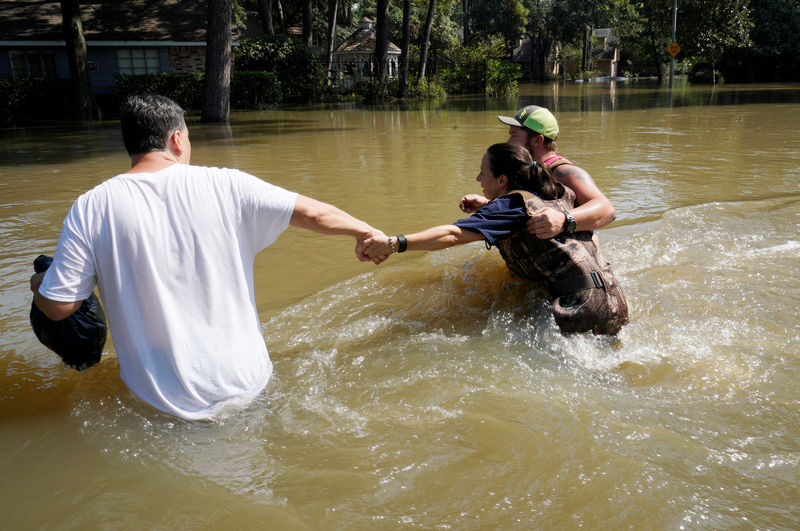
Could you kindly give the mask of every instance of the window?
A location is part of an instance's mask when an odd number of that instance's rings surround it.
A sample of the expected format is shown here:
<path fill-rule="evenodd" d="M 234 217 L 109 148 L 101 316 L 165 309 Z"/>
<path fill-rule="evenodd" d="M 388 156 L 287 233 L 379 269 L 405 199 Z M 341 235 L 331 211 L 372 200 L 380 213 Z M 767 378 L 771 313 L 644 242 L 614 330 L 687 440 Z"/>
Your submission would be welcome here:
<path fill-rule="evenodd" d="M 47 51 L 42 52 L 34 51 L 10 51 L 9 56 L 11 61 L 13 76 L 24 78 L 53 78 L 57 77 L 57 73 L 53 51 Z"/>
<path fill-rule="evenodd" d="M 130 49 L 121 49 L 117 50 L 118 66 L 120 74 L 136 75 L 161 72 L 158 50 L 157 48 L 132 48 Z"/>

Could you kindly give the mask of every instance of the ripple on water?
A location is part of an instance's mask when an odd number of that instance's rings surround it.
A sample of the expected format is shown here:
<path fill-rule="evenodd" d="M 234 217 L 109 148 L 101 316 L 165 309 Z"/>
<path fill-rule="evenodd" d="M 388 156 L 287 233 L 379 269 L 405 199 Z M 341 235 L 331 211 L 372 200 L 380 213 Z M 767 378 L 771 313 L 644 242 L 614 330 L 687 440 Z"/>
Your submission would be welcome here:
<path fill-rule="evenodd" d="M 130 396 L 116 377 L 114 361 L 104 362 L 94 377 L 75 384 L 73 415 L 87 438 L 118 459 L 137 462 L 215 484 L 268 505 L 304 511 L 312 521 L 375 523 L 388 515 L 393 523 L 462 525 L 477 518 L 500 525 L 570 507 L 572 498 L 590 504 L 593 497 L 634 500 L 637 510 L 656 509 L 654 500 L 685 509 L 681 517 L 693 522 L 730 523 L 756 506 L 747 489 L 773 492 L 775 511 L 789 503 L 784 493 L 797 476 L 798 345 L 795 328 L 798 279 L 779 271 L 800 270 L 796 232 L 797 206 L 788 200 L 748 204 L 709 204 L 668 212 L 658 227 L 607 243 L 604 251 L 615 267 L 631 306 L 631 322 L 617 338 L 560 335 L 544 302 L 534 290 L 510 278 L 498 256 L 474 245 L 396 262 L 338 284 L 266 318 L 264 330 L 276 370 L 268 388 L 249 407 L 211 423 L 184 422 L 156 413 Z M 726 516 L 719 508 L 734 505 L 742 506 Z"/>

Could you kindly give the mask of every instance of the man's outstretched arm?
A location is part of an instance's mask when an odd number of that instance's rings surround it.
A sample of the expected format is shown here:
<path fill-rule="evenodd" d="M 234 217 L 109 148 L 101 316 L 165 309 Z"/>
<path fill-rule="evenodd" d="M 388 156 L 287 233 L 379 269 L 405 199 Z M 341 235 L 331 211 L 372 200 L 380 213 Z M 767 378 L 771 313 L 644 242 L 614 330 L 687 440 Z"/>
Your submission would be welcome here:
<path fill-rule="evenodd" d="M 335 206 L 302 195 L 298 195 L 290 221 L 291 226 L 302 228 L 323 234 L 332 235 L 347 235 L 355 237 L 358 241 L 356 248 L 356 256 L 362 261 L 376 260 L 365 255 L 362 250 L 360 243 L 369 238 L 379 235 L 383 236 L 383 233 Z"/>

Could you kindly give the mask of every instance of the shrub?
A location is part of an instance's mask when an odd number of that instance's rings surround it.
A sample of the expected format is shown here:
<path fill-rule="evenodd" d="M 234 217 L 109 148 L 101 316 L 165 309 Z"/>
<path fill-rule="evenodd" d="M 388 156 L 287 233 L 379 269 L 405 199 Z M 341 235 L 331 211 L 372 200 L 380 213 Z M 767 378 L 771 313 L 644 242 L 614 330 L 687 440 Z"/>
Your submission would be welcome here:
<path fill-rule="evenodd" d="M 501 41 L 490 41 L 476 43 L 451 50 L 446 56 L 444 60 L 447 66 L 440 69 L 439 74 L 441 81 L 448 93 L 465 93 L 469 94 L 484 93 L 492 97 L 505 96 L 516 94 L 518 86 L 517 81 L 521 74 L 521 67 L 517 64 L 505 62 L 505 47 Z"/>
<path fill-rule="evenodd" d="M 260 109 L 276 105 L 282 101 L 282 86 L 274 72 L 258 72 L 236 71 L 232 73 L 231 86 L 231 106 L 237 108 L 255 108 Z"/>
<path fill-rule="evenodd" d="M 441 82 L 434 78 L 428 77 L 420 81 L 416 79 L 410 80 L 409 87 L 409 97 L 417 99 L 443 99 L 447 97 L 447 93 Z"/>
<path fill-rule="evenodd" d="M 283 35 L 265 35 L 243 40 L 235 50 L 235 67 L 237 71 L 262 71 L 274 73 L 281 84 L 283 96 L 287 101 L 309 101 L 316 98 L 321 93 L 324 77 L 324 71 L 317 55 L 304 44 Z"/>
<path fill-rule="evenodd" d="M 502 62 L 496 59 L 489 59 L 487 63 L 486 77 L 487 95 L 491 97 L 498 97 L 511 96 L 517 94 L 518 90 L 518 84 L 517 80 L 521 74 L 521 68 L 519 64 L 513 63 Z"/>
<path fill-rule="evenodd" d="M 199 72 L 184 74 L 174 74 L 158 73 L 139 75 L 115 75 L 116 91 L 121 101 L 125 101 L 128 97 L 136 94 L 151 93 L 159 94 L 168 97 L 185 109 L 198 109 L 202 107 L 203 84 L 204 73 Z"/>
<path fill-rule="evenodd" d="M 691 63 L 688 74 L 688 79 L 691 83 L 700 84 L 724 83 L 723 77 L 719 71 L 713 68 L 712 64 L 707 61 L 699 61 Z"/>
<path fill-rule="evenodd" d="M 120 75 L 115 77 L 119 100 L 123 101 L 133 94 L 156 93 L 169 97 L 185 109 L 198 109 L 202 107 L 204 74 L 199 72 L 184 74 L 173 74 L 157 73 L 134 76 Z M 266 72 L 236 72 L 231 74 L 231 108 L 260 108 L 281 103 L 281 86 L 275 74 Z"/>
<path fill-rule="evenodd" d="M 72 86 L 69 79 L 15 78 L 0 78 L 0 122 L 11 122 L 15 117 L 24 116 L 49 117 L 61 117 L 68 116 L 73 108 L 72 101 Z"/>

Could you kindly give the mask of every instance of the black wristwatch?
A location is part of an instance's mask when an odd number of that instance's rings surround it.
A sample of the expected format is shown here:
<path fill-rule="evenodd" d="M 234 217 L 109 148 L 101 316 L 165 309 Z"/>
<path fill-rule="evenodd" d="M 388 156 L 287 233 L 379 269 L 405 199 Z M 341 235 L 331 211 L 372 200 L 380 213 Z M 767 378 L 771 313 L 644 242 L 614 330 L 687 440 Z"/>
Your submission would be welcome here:
<path fill-rule="evenodd" d="M 568 211 L 562 211 L 565 216 L 564 231 L 571 234 L 576 230 L 577 224 L 575 219 L 572 214 Z"/>

